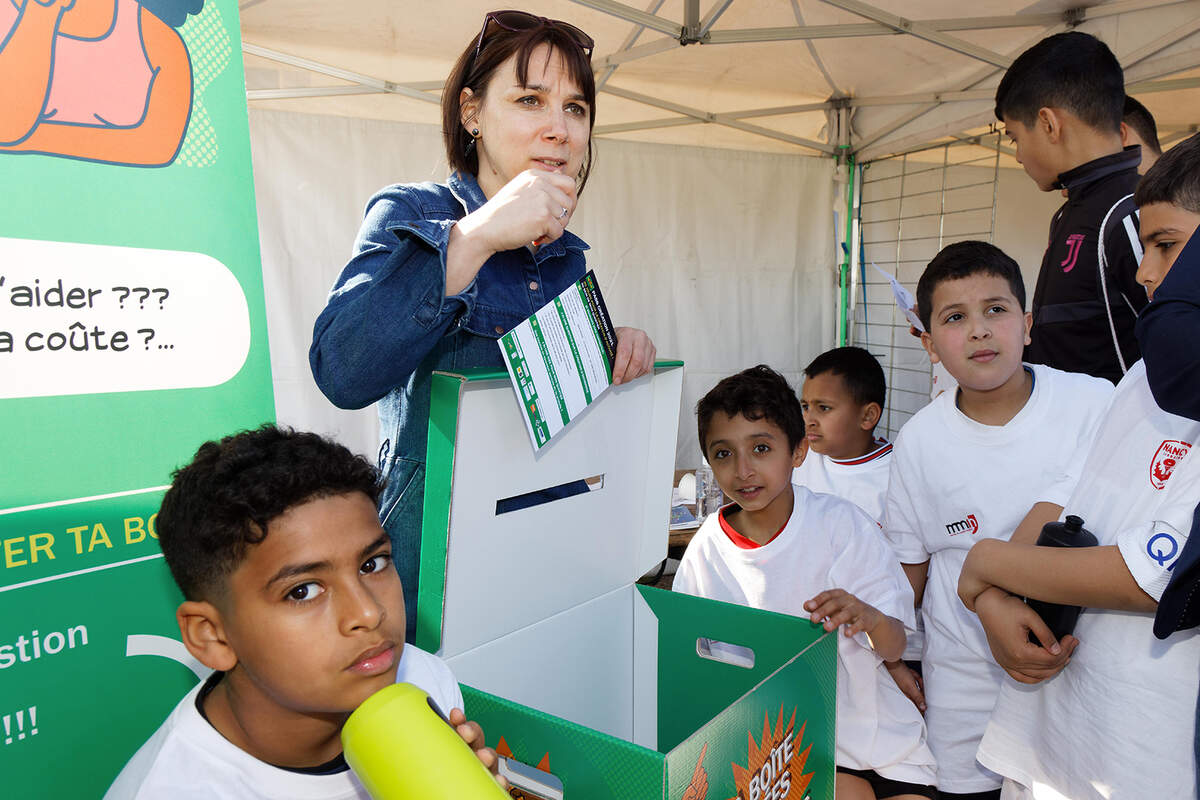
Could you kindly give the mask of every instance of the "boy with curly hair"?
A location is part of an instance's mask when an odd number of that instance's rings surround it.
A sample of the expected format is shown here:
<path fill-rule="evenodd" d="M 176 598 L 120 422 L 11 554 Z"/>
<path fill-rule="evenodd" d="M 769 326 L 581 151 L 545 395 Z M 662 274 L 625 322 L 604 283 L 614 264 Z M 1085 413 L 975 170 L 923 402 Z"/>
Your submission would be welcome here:
<path fill-rule="evenodd" d="M 185 598 L 175 613 L 187 651 L 214 672 L 181 700 L 163 724 L 131 759 L 106 794 L 106 800 L 154 798 L 244 798 L 256 800 L 368 800 L 368 795 L 345 763 L 339 734 L 350 713 L 369 696 L 394 682 L 410 682 L 425 691 L 487 766 L 495 768 L 496 754 L 484 747 L 480 727 L 464 718 L 461 690 L 447 666 L 437 657 L 405 643 L 405 610 L 400 579 L 391 563 L 391 542 L 379 523 L 375 503 L 382 484 L 374 467 L 342 446 L 320 436 L 268 426 L 202 444 L 191 463 L 176 472 L 158 515 L 157 528 L 166 561 Z"/>

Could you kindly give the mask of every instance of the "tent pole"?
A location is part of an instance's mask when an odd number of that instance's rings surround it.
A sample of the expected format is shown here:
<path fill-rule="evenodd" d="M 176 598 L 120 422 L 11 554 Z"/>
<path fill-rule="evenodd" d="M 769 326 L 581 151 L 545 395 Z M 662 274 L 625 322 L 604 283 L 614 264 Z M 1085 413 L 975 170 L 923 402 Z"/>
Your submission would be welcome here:
<path fill-rule="evenodd" d="M 682 34 L 683 26 L 679 23 L 668 20 L 613 0 L 570 0 L 576 3 L 610 15 L 677 38 Z"/>
<path fill-rule="evenodd" d="M 1014 58 L 987 49 L 965 40 L 936 30 L 920 22 L 895 15 L 859 0 L 822 0 L 826 3 L 882 24 L 899 32 L 906 33 L 961 54 L 985 62 L 1001 69 L 1008 69 Z"/>
<path fill-rule="evenodd" d="M 844 158 L 848 176 L 846 192 L 845 231 L 842 250 L 843 250 L 839 274 L 838 346 L 846 346 L 849 342 L 848 330 L 849 314 L 850 255 L 852 246 L 852 228 L 854 197 L 854 183 L 855 161 L 854 155 L 847 153 Z M 849 145 L 840 145 L 843 151 L 849 150 Z"/>

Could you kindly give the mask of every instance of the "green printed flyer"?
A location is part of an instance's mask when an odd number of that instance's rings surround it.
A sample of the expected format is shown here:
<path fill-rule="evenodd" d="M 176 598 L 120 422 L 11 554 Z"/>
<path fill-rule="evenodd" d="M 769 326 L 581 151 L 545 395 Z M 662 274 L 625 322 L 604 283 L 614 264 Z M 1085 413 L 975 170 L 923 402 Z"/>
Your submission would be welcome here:
<path fill-rule="evenodd" d="M 589 271 L 586 275 L 524 322 L 502 336 L 498 342 L 522 411 L 522 416 L 535 450 L 546 445 L 610 385 L 616 350 L 615 332 L 593 272 Z"/>
<path fill-rule="evenodd" d="M 0 756 L 7 797 L 100 797 L 123 765 L 204 671 L 181 645 L 173 611 L 180 600 L 157 545 L 156 512 L 173 470 L 188 461 L 201 443 L 274 418 L 237 3 L 233 0 L 0 0 L 0 79 L 6 100 L 0 112 L 0 317 L 0 451 L 5 452 L 0 497 Z"/>

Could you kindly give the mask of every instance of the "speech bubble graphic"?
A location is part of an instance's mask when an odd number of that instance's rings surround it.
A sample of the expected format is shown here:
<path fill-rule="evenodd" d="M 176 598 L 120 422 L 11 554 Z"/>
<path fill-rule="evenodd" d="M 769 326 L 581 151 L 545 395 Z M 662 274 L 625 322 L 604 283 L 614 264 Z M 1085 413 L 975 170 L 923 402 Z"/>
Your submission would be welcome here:
<path fill-rule="evenodd" d="M 224 264 L 202 253 L 5 238 L 0 237 L 0 399 L 207 387 L 222 384 L 236 375 L 246 360 L 250 344 L 249 308 L 239 282 Z"/>

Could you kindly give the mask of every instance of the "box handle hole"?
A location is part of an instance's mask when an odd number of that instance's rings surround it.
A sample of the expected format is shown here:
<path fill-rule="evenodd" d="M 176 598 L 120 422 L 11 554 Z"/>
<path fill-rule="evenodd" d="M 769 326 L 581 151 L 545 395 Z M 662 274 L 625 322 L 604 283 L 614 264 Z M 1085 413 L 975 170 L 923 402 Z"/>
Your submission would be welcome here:
<path fill-rule="evenodd" d="M 511 756 L 501 757 L 498 763 L 498 773 L 507 779 L 510 785 L 510 795 L 528 800 L 564 800 L 564 791 L 562 781 L 547 770 L 535 767 L 520 761 Z"/>
<path fill-rule="evenodd" d="M 701 637 L 696 640 L 696 652 L 699 657 L 745 669 L 753 669 L 755 662 L 755 653 L 751 648 L 707 638 Z"/>

